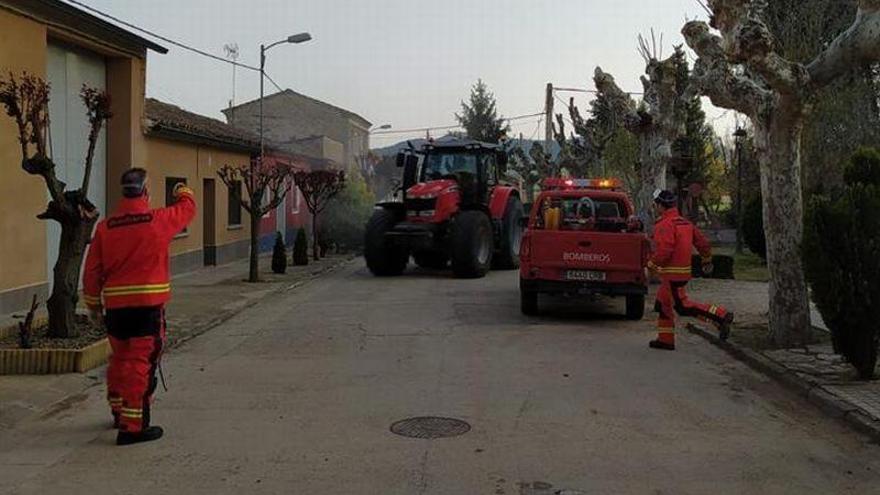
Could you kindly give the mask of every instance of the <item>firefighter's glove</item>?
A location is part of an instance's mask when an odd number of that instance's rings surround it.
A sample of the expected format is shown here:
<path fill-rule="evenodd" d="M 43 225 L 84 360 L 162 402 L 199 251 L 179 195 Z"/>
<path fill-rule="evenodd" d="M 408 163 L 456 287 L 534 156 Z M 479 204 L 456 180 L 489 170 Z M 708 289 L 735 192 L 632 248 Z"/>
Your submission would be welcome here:
<path fill-rule="evenodd" d="M 104 328 L 104 319 L 103 308 L 99 306 L 94 307 L 89 307 L 89 320 L 96 326 L 100 328 Z"/>
<path fill-rule="evenodd" d="M 174 186 L 173 191 L 173 196 L 178 199 L 182 194 L 186 192 L 190 193 L 193 191 L 188 188 L 186 184 L 181 181 Z"/>

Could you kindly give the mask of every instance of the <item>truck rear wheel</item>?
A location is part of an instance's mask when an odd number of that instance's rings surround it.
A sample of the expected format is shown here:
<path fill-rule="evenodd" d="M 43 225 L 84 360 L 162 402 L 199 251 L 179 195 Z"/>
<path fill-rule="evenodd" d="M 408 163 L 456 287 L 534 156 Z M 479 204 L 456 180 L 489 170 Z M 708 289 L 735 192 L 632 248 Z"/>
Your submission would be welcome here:
<path fill-rule="evenodd" d="M 449 258 L 445 253 L 439 252 L 424 251 L 422 252 L 417 252 L 413 253 L 413 258 L 417 266 L 425 269 L 436 270 L 442 270 L 446 268 L 448 264 Z"/>
<path fill-rule="evenodd" d="M 538 314 L 538 292 L 521 290 L 521 313 L 528 316 L 534 316 Z"/>
<path fill-rule="evenodd" d="M 402 274 L 408 263 L 409 253 L 404 247 L 393 245 L 387 242 L 385 234 L 394 227 L 398 220 L 398 215 L 393 211 L 386 209 L 376 209 L 366 227 L 365 236 L 365 258 L 368 269 L 376 276 L 396 276 Z"/>
<path fill-rule="evenodd" d="M 457 215 L 451 225 L 451 235 L 452 251 L 451 261 L 454 275 L 459 278 L 479 278 L 484 277 L 491 267 L 493 252 L 493 237 L 491 224 L 488 215 L 481 211 L 467 210 Z"/>
<path fill-rule="evenodd" d="M 630 320 L 639 320 L 643 319 L 645 308 L 645 295 L 628 295 L 626 298 L 626 317 Z"/>
<path fill-rule="evenodd" d="M 502 221 L 500 242 L 495 257 L 495 269 L 510 270 L 519 268 L 520 264 L 520 249 L 523 229 L 520 222 L 524 215 L 524 211 L 522 203 L 518 196 L 512 195 L 508 200 Z"/>

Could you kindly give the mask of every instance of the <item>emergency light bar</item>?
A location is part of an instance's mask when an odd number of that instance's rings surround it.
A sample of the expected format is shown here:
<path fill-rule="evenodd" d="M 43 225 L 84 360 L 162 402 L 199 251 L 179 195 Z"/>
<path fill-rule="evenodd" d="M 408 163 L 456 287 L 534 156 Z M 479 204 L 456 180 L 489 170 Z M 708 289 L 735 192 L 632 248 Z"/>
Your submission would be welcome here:
<path fill-rule="evenodd" d="M 543 183 L 543 190 L 550 190 L 585 189 L 606 189 L 610 190 L 619 189 L 621 185 L 620 181 L 616 179 L 586 179 L 546 178 Z"/>

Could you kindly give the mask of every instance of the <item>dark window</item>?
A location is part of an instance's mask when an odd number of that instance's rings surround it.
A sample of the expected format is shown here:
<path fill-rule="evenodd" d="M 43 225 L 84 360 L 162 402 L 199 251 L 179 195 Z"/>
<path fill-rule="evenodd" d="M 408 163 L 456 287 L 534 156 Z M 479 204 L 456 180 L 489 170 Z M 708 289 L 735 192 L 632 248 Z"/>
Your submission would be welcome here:
<path fill-rule="evenodd" d="M 242 191 L 242 183 L 239 181 L 235 181 L 228 187 L 228 226 L 237 226 L 241 225 L 242 213 L 242 209 L 240 200 Z"/>
<path fill-rule="evenodd" d="M 175 186 L 180 183 L 187 184 L 187 179 L 179 177 L 166 177 L 165 182 L 165 207 L 173 205 L 176 201 L 174 197 L 173 191 Z M 184 228 L 179 234 L 184 234 L 188 232 L 188 228 Z"/>
<path fill-rule="evenodd" d="M 171 206 L 176 202 L 174 198 L 173 191 L 176 184 L 180 183 L 187 184 L 187 178 L 173 177 L 166 177 L 165 182 L 165 206 Z"/>

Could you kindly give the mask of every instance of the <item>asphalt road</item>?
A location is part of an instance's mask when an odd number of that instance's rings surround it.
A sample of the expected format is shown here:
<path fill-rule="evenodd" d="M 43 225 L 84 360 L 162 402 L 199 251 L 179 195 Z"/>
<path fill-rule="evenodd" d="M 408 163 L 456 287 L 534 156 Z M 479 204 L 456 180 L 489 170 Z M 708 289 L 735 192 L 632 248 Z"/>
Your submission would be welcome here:
<path fill-rule="evenodd" d="M 156 443 L 116 448 L 100 385 L 43 417 L 0 434 L 0 493 L 31 494 L 437 494 L 796 493 L 880 493 L 880 448 L 696 337 L 680 333 L 677 353 L 650 351 L 645 344 L 654 336 L 650 320 L 634 323 L 622 319 L 623 301 L 591 303 L 568 301 L 554 303 L 547 316 L 528 318 L 519 315 L 516 272 L 492 273 L 486 280 L 456 280 L 444 275 L 414 272 L 397 279 L 373 279 L 357 260 L 347 268 L 294 291 L 269 298 L 167 356 L 165 364 L 170 390 L 159 394 L 153 420 L 166 428 L 166 437 Z M 390 433 L 391 423 L 414 416 L 441 416 L 464 420 L 472 429 L 461 436 L 431 440 L 407 438 Z"/>

